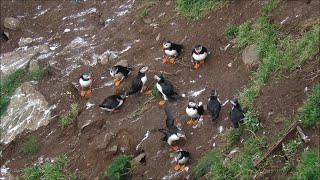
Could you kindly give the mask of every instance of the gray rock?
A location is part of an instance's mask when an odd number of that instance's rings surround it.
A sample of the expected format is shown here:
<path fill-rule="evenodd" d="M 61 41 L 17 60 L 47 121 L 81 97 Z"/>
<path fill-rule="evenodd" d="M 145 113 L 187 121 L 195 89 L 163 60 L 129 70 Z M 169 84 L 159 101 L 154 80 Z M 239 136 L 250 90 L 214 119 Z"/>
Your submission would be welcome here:
<path fill-rule="evenodd" d="M 164 4 L 168 6 L 171 5 L 171 1 L 168 1 Z"/>
<path fill-rule="evenodd" d="M 152 20 L 149 18 L 143 18 L 144 23 L 149 24 L 151 24 Z"/>
<path fill-rule="evenodd" d="M 141 160 L 145 157 L 145 153 L 142 153 L 140 154 L 136 157 L 131 160 L 131 166 L 136 166 L 134 165 L 140 164 Z"/>
<path fill-rule="evenodd" d="M 115 154 L 116 153 L 118 149 L 117 145 L 114 145 L 110 147 L 105 151 L 108 152 Z"/>
<path fill-rule="evenodd" d="M 20 48 L 14 51 L 2 54 L 0 57 L 1 61 L 1 78 L 5 77 L 7 74 L 15 70 L 20 69 L 26 69 L 29 64 L 29 63 L 34 56 L 39 53 L 44 53 L 49 51 L 49 46 L 47 45 L 38 45 L 40 46 L 36 46 L 25 49 Z"/>
<path fill-rule="evenodd" d="M 20 38 L 18 44 L 20 47 L 25 46 L 33 42 L 35 40 L 31 38 Z"/>
<path fill-rule="evenodd" d="M 259 62 L 259 58 L 257 50 L 257 46 L 254 44 L 252 45 L 251 45 L 245 48 L 242 53 L 242 59 L 244 63 L 247 67 L 249 69 L 253 70 L 258 68 Z"/>
<path fill-rule="evenodd" d="M 10 17 L 6 18 L 4 20 L 4 27 L 12 30 L 16 30 L 20 28 L 20 20 L 16 18 Z"/>
<path fill-rule="evenodd" d="M 38 60 L 34 59 L 30 61 L 29 64 L 29 71 L 32 71 L 40 69 L 40 67 L 38 63 Z"/>
<path fill-rule="evenodd" d="M 36 86 L 37 82 L 32 81 L 30 82 L 25 82 L 17 89 L 12 97 L 9 105 L 6 112 L 1 116 L 1 122 L 0 127 L 2 131 L 1 134 L 1 143 L 8 143 L 12 141 L 17 135 L 25 130 L 29 130 L 33 131 L 38 129 L 41 126 L 48 124 L 51 118 L 51 111 L 55 106 L 50 107 L 48 102 L 46 101 L 44 96 L 39 92 Z"/>

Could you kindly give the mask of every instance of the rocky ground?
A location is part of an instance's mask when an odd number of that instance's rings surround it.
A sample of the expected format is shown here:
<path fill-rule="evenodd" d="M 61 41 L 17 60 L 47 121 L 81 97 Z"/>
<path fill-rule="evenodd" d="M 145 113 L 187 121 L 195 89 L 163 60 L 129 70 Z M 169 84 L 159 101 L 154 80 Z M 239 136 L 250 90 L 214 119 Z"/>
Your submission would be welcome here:
<path fill-rule="evenodd" d="M 48 66 L 50 73 L 33 87 L 44 96 L 47 109 L 39 109 L 39 115 L 49 109 L 48 125 L 39 127 L 36 131 L 30 132 L 16 133 L 16 138 L 8 144 L 2 146 L 1 166 L 8 168 L 12 176 L 16 176 L 22 168 L 36 161 L 40 158 L 55 157 L 66 154 L 70 162 L 67 168 L 85 179 L 93 179 L 102 174 L 114 155 L 123 153 L 137 155 L 143 150 L 146 154 L 146 162 L 133 170 L 131 179 L 182 179 L 189 177 L 189 173 L 198 158 L 206 152 L 223 145 L 223 135 L 231 126 L 228 116 L 231 105 L 227 104 L 223 107 L 219 120 L 215 125 L 210 124 L 209 116 L 205 115 L 203 123 L 196 128 L 186 124 L 185 108 L 189 99 L 206 102 L 212 89 L 217 89 L 222 102 L 235 97 L 250 81 L 251 70 L 242 62 L 242 51 L 224 37 L 224 30 L 229 22 L 239 24 L 257 17 L 259 12 L 259 3 L 255 1 L 233 1 L 211 13 L 203 19 L 195 21 L 186 19 L 177 14 L 173 1 L 158 1 L 150 7 L 148 15 L 143 18 L 139 16 L 145 4 L 144 0 L 108 1 L 66 1 L 1 1 L 1 23 L 7 17 L 13 17 L 20 20 L 19 29 L 13 30 L 1 26 L 1 75 L 5 76 L 13 66 L 4 66 L 4 59 L 14 59 L 11 57 L 20 57 L 22 67 L 28 68 L 33 67 L 35 63 L 41 67 Z M 174 103 L 173 109 L 176 123 L 180 123 L 187 135 L 187 140 L 178 144 L 182 148 L 190 152 L 192 157 L 185 172 L 176 172 L 166 144 L 161 141 L 162 134 L 155 129 L 166 127 L 164 109 L 156 103 L 161 99 L 143 95 L 129 97 L 118 113 L 107 113 L 100 110 L 98 105 L 104 98 L 130 86 L 133 75 L 129 76 L 118 88 L 113 85 L 108 69 L 122 59 L 127 60 L 136 74 L 141 66 L 147 65 L 150 69 L 148 73 L 148 84 L 152 83 L 154 74 L 162 74 L 177 87 L 179 93 L 185 94 L 186 98 Z M 317 71 L 318 59 L 314 58 L 300 70 L 292 74 L 284 80 L 270 80 L 256 101 L 256 105 L 266 132 L 277 126 L 274 122 L 279 120 L 279 116 L 290 117 L 302 104 L 306 98 L 305 87 L 310 87 L 320 79 L 305 78 L 312 72 Z M 273 15 L 272 20 L 283 23 L 285 33 L 296 34 L 296 24 L 317 15 L 318 2 L 314 1 L 310 4 L 297 1 L 284 1 Z M 184 52 L 174 65 L 161 63 L 162 54 L 161 50 L 163 39 L 184 44 Z M 191 49 L 197 44 L 203 44 L 209 49 L 210 54 L 204 66 L 194 70 L 190 61 Z M 25 138 L 30 133 L 40 138 L 42 147 L 38 154 L 31 156 L 22 156 L 19 149 Z M 75 85 L 83 72 L 91 72 L 95 78 L 92 95 L 81 97 Z M 61 129 L 57 124 L 59 117 L 66 114 L 72 102 L 80 106 L 80 114 L 67 129 Z M 3 33 L 9 33 L 9 41 Z"/>

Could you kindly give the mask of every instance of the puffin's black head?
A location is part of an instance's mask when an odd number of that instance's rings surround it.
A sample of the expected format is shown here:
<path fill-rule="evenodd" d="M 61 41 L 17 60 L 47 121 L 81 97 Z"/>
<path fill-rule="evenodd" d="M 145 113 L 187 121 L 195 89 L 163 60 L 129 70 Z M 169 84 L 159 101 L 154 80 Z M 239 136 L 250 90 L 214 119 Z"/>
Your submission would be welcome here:
<path fill-rule="evenodd" d="M 189 99 L 188 106 L 192 107 L 196 107 L 197 106 L 194 100 L 191 99 L 190 101 Z"/>
<path fill-rule="evenodd" d="M 83 74 L 82 74 L 80 78 L 81 78 L 86 81 L 90 79 L 91 79 L 91 74 L 89 73 L 85 73 Z"/>
<path fill-rule="evenodd" d="M 240 105 L 237 99 L 233 99 L 235 100 L 230 100 L 230 103 L 235 107 L 239 107 Z"/>
<path fill-rule="evenodd" d="M 163 79 L 163 75 L 161 73 L 160 76 L 154 75 L 154 79 L 156 79 L 157 81 L 161 81 L 159 80 Z"/>
<path fill-rule="evenodd" d="M 163 43 L 163 49 L 166 49 L 171 47 L 171 42 L 169 41 L 167 41 Z"/>
<path fill-rule="evenodd" d="M 212 90 L 211 92 L 211 96 L 217 96 L 217 91 L 216 90 Z"/>
<path fill-rule="evenodd" d="M 196 53 L 200 53 L 202 50 L 202 45 L 197 45 L 196 47 L 195 45 L 195 49 Z"/>
<path fill-rule="evenodd" d="M 144 73 L 150 69 L 146 66 L 145 66 L 141 68 L 140 71 L 142 73 Z"/>

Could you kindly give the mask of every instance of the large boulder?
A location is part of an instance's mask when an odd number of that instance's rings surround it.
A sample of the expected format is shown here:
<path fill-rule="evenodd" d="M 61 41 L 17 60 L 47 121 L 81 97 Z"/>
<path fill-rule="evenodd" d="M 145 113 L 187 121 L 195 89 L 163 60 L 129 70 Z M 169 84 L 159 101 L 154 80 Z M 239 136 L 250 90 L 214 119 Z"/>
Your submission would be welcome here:
<path fill-rule="evenodd" d="M 245 48 L 242 53 L 242 59 L 244 63 L 247 67 L 249 69 L 254 70 L 258 68 L 259 64 L 259 57 L 257 49 L 257 47 L 254 43 L 253 45 L 251 45 Z"/>
<path fill-rule="evenodd" d="M 1 78 L 5 77 L 6 75 L 15 70 L 20 69 L 26 69 L 28 66 L 30 61 L 36 54 L 41 53 L 45 53 L 49 51 L 50 50 L 48 45 L 44 44 L 45 45 L 41 45 L 32 47 L 26 49 L 24 48 L 20 48 L 14 51 L 2 54 L 0 57 L 1 61 L 1 66 L 0 64 L 1 70 Z"/>
<path fill-rule="evenodd" d="M 27 129 L 33 131 L 37 129 L 41 126 L 48 124 L 48 123 L 51 118 L 51 111 L 55 106 L 50 107 L 44 96 L 39 92 L 36 86 L 37 82 L 33 81 L 24 83 L 17 89 L 12 97 L 9 105 L 6 112 L 1 116 L 1 122 L 0 126 L 1 130 L 1 143 L 10 143 L 16 136 L 18 134 Z"/>

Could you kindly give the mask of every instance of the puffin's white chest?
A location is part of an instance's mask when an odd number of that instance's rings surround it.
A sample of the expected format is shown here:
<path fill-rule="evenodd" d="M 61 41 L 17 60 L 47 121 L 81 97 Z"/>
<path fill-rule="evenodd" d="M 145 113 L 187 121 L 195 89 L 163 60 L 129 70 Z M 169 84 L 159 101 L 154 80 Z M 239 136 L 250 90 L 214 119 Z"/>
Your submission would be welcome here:
<path fill-rule="evenodd" d="M 207 53 L 205 52 L 202 54 L 197 54 L 193 53 L 192 56 L 194 60 L 199 61 L 203 60 L 207 57 Z"/>
<path fill-rule="evenodd" d="M 81 77 L 79 80 L 79 83 L 82 88 L 86 88 L 90 87 L 91 83 L 92 85 L 92 80 L 90 79 L 86 81 L 84 81 Z"/>
<path fill-rule="evenodd" d="M 187 157 L 183 157 L 183 158 L 178 160 L 178 163 L 181 164 L 186 164 L 189 158 Z"/>
<path fill-rule="evenodd" d="M 146 75 L 142 77 L 141 80 L 143 84 L 143 87 L 147 81 L 147 76 Z"/>
<path fill-rule="evenodd" d="M 161 93 L 165 100 L 167 100 L 167 98 L 165 94 L 164 94 L 161 86 L 158 82 L 156 85 L 156 86 L 159 92 Z"/>
<path fill-rule="evenodd" d="M 192 118 L 197 118 L 199 116 L 197 110 L 198 109 L 190 108 L 187 107 L 186 110 L 187 115 Z"/>
<path fill-rule="evenodd" d="M 177 51 L 175 50 L 165 50 L 165 54 L 170 55 L 168 56 L 173 56 L 177 55 Z"/>
<path fill-rule="evenodd" d="M 173 142 L 179 140 L 180 138 L 175 134 L 171 134 L 173 135 L 169 136 L 168 140 L 168 144 L 171 146 Z"/>

